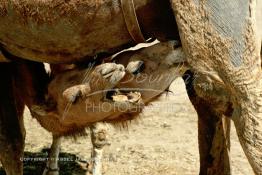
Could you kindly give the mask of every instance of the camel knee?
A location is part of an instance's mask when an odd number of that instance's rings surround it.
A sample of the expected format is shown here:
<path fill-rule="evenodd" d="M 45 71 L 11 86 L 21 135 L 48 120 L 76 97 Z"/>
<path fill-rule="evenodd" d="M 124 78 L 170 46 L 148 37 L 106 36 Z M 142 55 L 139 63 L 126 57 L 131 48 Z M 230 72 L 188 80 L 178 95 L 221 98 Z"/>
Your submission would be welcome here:
<path fill-rule="evenodd" d="M 110 145 L 109 141 L 108 140 L 108 135 L 109 129 L 107 125 L 103 123 L 97 123 L 95 124 L 90 127 L 91 135 L 91 140 L 94 148 L 98 148 L 102 149 L 104 146 L 109 145 Z"/>
<path fill-rule="evenodd" d="M 222 87 L 217 85 L 217 79 L 213 76 L 205 77 L 200 75 L 196 78 L 194 73 L 190 71 L 187 71 L 183 78 L 186 84 L 187 91 L 189 98 L 195 109 L 198 115 L 198 140 L 199 144 L 200 164 L 200 175 L 209 174 L 215 175 L 224 174 L 231 175 L 230 164 L 229 152 L 230 144 L 230 119 L 225 117 L 225 115 L 230 116 L 231 114 L 231 110 L 230 106 L 226 97 L 226 93 L 223 93 L 224 97 L 217 93 L 221 91 Z"/>

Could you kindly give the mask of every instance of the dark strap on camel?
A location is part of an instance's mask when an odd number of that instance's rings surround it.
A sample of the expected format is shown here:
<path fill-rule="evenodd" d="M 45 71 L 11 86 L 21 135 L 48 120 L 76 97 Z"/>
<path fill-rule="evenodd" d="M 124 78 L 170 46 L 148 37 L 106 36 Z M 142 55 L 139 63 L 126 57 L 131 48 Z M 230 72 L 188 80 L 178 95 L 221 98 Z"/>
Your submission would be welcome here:
<path fill-rule="evenodd" d="M 124 17 L 125 21 L 128 31 L 132 38 L 136 43 L 141 43 L 146 42 L 146 41 L 142 33 L 137 17 L 133 0 L 121 0 L 121 4 L 122 10 Z"/>

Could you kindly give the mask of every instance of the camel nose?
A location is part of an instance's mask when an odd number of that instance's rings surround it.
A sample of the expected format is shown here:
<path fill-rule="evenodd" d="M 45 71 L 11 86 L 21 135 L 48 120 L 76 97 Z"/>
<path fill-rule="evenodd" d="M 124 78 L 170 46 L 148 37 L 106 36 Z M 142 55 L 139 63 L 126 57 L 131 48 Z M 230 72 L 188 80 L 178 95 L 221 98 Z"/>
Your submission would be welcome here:
<path fill-rule="evenodd" d="M 131 73 L 135 75 L 139 74 L 141 72 L 145 69 L 145 65 L 143 61 L 131 61 L 127 66 L 126 70 L 130 73 Z"/>

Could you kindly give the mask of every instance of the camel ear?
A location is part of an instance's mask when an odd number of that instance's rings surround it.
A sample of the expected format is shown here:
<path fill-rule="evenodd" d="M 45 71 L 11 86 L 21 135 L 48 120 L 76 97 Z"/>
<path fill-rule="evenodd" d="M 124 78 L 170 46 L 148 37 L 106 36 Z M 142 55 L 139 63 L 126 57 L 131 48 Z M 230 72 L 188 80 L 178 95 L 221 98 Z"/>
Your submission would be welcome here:
<path fill-rule="evenodd" d="M 66 89 L 63 93 L 63 97 L 67 102 L 71 103 L 75 103 L 79 98 L 83 98 L 87 96 L 87 95 L 91 93 L 91 88 L 89 84 L 90 83 L 85 83 L 87 84 L 76 85 Z"/>

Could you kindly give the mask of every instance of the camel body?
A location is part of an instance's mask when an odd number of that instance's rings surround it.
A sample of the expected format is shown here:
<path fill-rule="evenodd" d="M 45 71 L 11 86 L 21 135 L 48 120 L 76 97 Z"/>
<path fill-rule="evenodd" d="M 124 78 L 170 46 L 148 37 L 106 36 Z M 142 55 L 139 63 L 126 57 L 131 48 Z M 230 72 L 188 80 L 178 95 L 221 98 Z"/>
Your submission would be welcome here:
<path fill-rule="evenodd" d="M 248 1 L 242 0 L 209 0 L 205 1 L 197 0 L 178 0 L 162 1 L 158 0 L 146 1 L 135 0 L 138 19 L 145 37 L 154 37 L 168 40 L 173 39 L 180 39 L 188 63 L 192 71 L 206 77 L 217 75 L 223 84 L 221 88 L 229 95 L 232 109 L 228 114 L 235 124 L 241 145 L 255 173 L 261 175 L 262 159 L 262 119 L 261 115 L 262 107 L 262 84 L 261 55 L 261 18 L 262 4 L 260 0 L 252 0 Z M 102 53 L 113 53 L 134 44 L 127 29 L 120 9 L 120 5 L 114 1 L 71 1 L 67 2 L 53 1 L 0 1 L 0 41 L 3 55 L 6 56 L 10 53 L 20 59 L 22 58 L 37 61 L 43 61 L 53 63 L 61 63 L 76 62 L 89 59 Z M 1 160 L 6 169 L 8 175 L 20 175 L 22 171 L 22 163 L 18 160 L 22 155 L 24 132 L 23 123 L 21 117 L 24 104 L 23 98 L 15 97 L 19 91 L 13 84 L 14 80 L 12 64 L 3 65 L 0 66 L 3 72 L 1 78 L 3 84 L 0 89 L 1 97 L 1 115 L 3 119 L 1 138 L 5 142 L 1 146 Z M 218 168 L 214 161 L 210 163 L 210 157 L 201 157 L 201 174 L 207 174 L 210 170 L 210 164 L 215 172 Z M 208 142 L 203 138 L 201 145 L 207 144 L 209 148 L 204 150 L 206 155 L 210 155 L 210 148 L 215 147 L 212 142 Z M 217 132 L 211 124 L 203 122 L 205 127 L 212 127 Z M 78 5 L 82 3 L 87 4 L 86 6 Z M 117 20 L 111 23 L 109 19 Z M 217 159 L 220 154 L 213 156 Z M 89 7 L 87 11 L 82 7 Z M 212 115 L 217 114 L 211 111 Z M 107 16 L 115 16 L 110 18 Z"/>
<path fill-rule="evenodd" d="M 0 42 L 3 48 L 7 51 L 18 57 L 35 61 L 54 63 L 67 63 L 88 60 L 98 54 L 111 54 L 121 50 L 129 45 L 135 45 L 127 29 L 120 2 L 118 1 L 106 0 L 96 1 L 98 0 L 84 1 L 75 0 L 68 2 L 57 0 L 53 1 L 49 0 L 41 1 L 30 0 L 22 1 L 13 0 L 11 1 L 0 1 Z M 164 37 L 174 32 L 173 27 L 167 26 L 173 23 L 175 27 L 175 22 L 168 0 L 163 1 L 155 0 L 135 0 L 135 7 L 141 26 L 146 38 L 151 37 Z M 159 23 L 162 25 L 157 25 Z"/>

